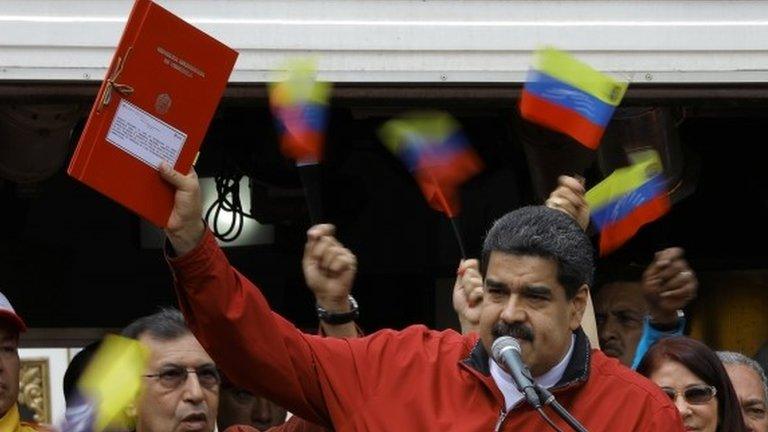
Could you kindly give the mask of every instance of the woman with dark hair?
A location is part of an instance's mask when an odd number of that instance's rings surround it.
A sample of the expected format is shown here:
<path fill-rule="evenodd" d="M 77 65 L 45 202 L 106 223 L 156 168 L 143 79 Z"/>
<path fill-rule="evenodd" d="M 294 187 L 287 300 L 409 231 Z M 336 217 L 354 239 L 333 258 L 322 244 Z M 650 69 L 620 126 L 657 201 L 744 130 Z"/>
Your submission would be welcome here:
<path fill-rule="evenodd" d="M 674 402 L 682 418 L 687 431 L 716 432 L 746 432 L 738 399 L 723 365 L 714 352 L 702 343 L 688 337 L 670 337 L 659 341 L 650 348 L 639 365 L 637 371 L 661 387 Z"/>

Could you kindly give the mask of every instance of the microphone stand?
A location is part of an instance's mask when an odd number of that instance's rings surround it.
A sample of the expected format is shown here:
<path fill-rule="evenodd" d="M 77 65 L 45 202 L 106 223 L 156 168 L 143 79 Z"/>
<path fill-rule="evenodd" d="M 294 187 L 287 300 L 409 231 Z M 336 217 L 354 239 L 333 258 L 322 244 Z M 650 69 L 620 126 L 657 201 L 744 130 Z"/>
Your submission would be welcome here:
<path fill-rule="evenodd" d="M 520 358 L 520 350 L 519 343 L 513 338 L 506 335 L 495 340 L 492 346 L 492 352 L 494 360 L 497 364 L 505 368 L 510 375 L 516 387 L 523 395 L 529 404 L 535 409 L 551 428 L 558 432 L 563 432 L 551 420 L 544 411 L 543 406 L 552 406 L 559 416 L 577 432 L 588 432 L 565 408 L 557 402 L 553 394 L 535 382 L 530 372 Z M 496 429 L 498 431 L 506 416 L 502 416 L 497 424 Z"/>
<path fill-rule="evenodd" d="M 534 382 L 534 387 L 540 398 L 543 402 L 545 406 L 551 406 L 558 415 L 574 430 L 578 432 L 588 432 L 588 430 L 582 425 L 559 403 L 551 392 Z"/>

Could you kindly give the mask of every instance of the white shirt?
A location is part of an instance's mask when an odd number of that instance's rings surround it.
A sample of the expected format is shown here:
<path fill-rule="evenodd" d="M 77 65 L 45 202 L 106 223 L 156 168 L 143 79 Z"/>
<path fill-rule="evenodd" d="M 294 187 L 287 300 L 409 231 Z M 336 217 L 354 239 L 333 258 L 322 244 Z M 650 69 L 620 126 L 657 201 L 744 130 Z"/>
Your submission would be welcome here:
<path fill-rule="evenodd" d="M 493 359 L 489 359 L 490 369 L 491 376 L 504 396 L 506 411 L 510 410 L 517 403 L 525 396 L 517 389 L 511 376 L 498 365 Z M 542 375 L 534 378 L 534 381 L 543 387 L 549 389 L 559 382 L 563 375 L 569 363 L 573 353 L 575 342 L 575 335 L 572 335 L 570 346 L 566 354 L 560 362 L 551 369 Z"/>

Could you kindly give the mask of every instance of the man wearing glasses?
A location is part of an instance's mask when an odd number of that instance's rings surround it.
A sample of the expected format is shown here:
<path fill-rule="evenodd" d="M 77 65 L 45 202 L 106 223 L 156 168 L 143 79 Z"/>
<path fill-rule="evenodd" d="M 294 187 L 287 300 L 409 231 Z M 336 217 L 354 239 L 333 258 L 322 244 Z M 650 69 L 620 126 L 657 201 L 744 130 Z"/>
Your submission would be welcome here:
<path fill-rule="evenodd" d="M 124 336 L 139 340 L 149 348 L 150 356 L 143 390 L 136 403 L 136 432 L 213 432 L 215 425 L 219 398 L 220 376 L 213 361 L 186 326 L 182 313 L 173 309 L 164 309 L 157 313 L 138 319 L 126 327 L 123 332 Z"/>

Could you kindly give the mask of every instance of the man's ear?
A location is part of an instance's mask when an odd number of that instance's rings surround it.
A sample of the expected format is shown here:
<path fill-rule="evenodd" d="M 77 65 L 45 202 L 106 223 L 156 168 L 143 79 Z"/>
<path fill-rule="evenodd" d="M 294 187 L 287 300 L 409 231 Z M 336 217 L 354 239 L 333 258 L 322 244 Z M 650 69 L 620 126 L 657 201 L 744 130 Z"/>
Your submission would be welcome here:
<path fill-rule="evenodd" d="M 569 327 L 574 331 L 580 327 L 582 322 L 589 298 L 589 286 L 585 284 L 580 286 L 576 293 L 570 301 L 570 318 Z"/>

